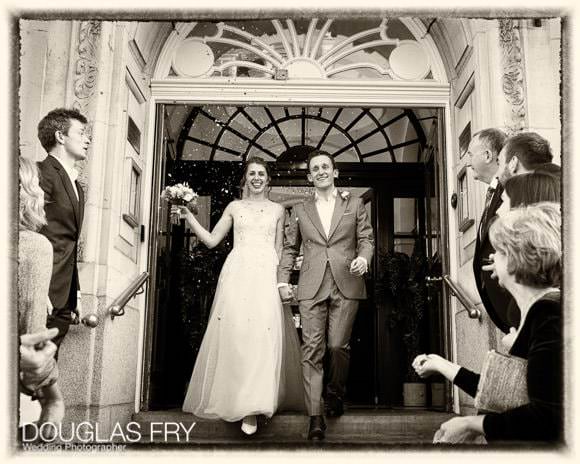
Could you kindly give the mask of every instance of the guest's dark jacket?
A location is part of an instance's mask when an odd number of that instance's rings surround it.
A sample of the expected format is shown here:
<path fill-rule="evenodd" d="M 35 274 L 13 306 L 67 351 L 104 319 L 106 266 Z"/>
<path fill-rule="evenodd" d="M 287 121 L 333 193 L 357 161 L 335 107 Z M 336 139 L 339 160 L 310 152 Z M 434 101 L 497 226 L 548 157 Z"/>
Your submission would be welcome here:
<path fill-rule="evenodd" d="M 84 212 L 84 194 L 80 184 L 76 182 L 79 199 L 77 200 L 72 184 L 64 168 L 57 159 L 49 155 L 42 162 L 38 163 L 40 179 L 40 185 L 45 195 L 45 210 L 48 224 L 42 228 L 40 233 L 46 236 L 53 246 L 53 271 L 49 291 L 49 297 L 54 308 L 63 308 L 69 301 L 69 297 L 76 299 L 76 291 L 80 289 L 78 276 L 77 261 L 78 242 L 80 235 Z"/>
<path fill-rule="evenodd" d="M 543 297 L 531 306 L 523 326 L 510 351 L 512 355 L 527 359 L 527 386 L 530 403 L 501 413 L 486 413 L 483 425 L 485 436 L 488 441 L 508 440 L 553 441 L 561 439 L 562 425 L 562 347 L 562 321 L 560 293 L 555 292 Z M 461 367 L 453 383 L 472 396 L 476 395 L 480 375 Z"/>
<path fill-rule="evenodd" d="M 486 272 L 481 269 L 484 264 L 483 260 L 488 258 L 490 254 L 495 252 L 489 238 L 489 230 L 492 223 L 496 217 L 496 213 L 502 203 L 501 197 L 503 190 L 503 186 L 498 182 L 488 208 L 483 213 L 479 225 L 473 261 L 473 270 L 477 288 L 484 306 L 491 319 L 497 327 L 505 333 L 509 332 L 510 327 L 517 327 L 519 324 L 519 311 L 516 303 L 512 296 L 503 288 L 499 284 L 497 279 L 491 278 L 491 272 Z"/>

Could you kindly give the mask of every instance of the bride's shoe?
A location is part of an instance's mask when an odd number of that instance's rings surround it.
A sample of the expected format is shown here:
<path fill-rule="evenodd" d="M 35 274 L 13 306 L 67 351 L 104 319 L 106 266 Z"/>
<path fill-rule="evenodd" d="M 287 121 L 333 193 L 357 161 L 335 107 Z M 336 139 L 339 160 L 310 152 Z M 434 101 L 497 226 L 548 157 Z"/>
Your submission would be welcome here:
<path fill-rule="evenodd" d="M 245 416 L 242 422 L 241 429 L 245 434 L 250 435 L 254 434 L 257 430 L 257 419 L 255 415 L 250 415 L 252 416 Z"/>

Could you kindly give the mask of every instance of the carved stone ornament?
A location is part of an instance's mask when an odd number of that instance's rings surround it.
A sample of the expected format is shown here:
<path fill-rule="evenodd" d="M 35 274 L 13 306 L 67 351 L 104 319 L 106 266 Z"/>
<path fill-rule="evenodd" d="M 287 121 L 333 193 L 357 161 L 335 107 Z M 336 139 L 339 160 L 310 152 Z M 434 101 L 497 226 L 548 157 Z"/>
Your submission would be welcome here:
<path fill-rule="evenodd" d="M 82 113 L 89 121 L 86 129 L 90 138 L 92 132 L 92 126 L 91 122 L 93 118 L 90 113 L 90 107 L 96 89 L 98 73 L 98 66 L 99 44 L 101 32 L 101 21 L 82 21 L 79 27 L 76 63 L 74 65 L 73 90 L 74 95 L 72 107 Z M 88 194 L 89 187 L 88 182 L 87 159 L 76 163 L 76 167 L 79 172 L 78 180 L 85 194 L 85 199 Z M 84 236 L 81 236 L 78 245 L 78 260 L 83 261 L 85 242 Z M 90 146 L 88 156 L 90 156 L 92 150 Z"/>
<path fill-rule="evenodd" d="M 86 107 L 95 90 L 98 71 L 97 55 L 98 44 L 101 31 L 101 21 L 84 21 L 80 23 L 79 34 L 79 40 L 77 49 L 78 57 L 75 64 L 74 87 L 74 94 L 75 100 L 73 104 L 74 108 L 82 112 Z"/>
<path fill-rule="evenodd" d="M 511 119 L 505 122 L 509 132 L 516 133 L 523 130 L 526 126 L 526 103 L 525 74 L 519 26 L 517 20 L 509 19 L 501 19 L 499 22 L 499 35 L 500 45 L 502 52 L 502 63 L 503 67 L 502 84 L 504 96 L 511 108 Z"/>

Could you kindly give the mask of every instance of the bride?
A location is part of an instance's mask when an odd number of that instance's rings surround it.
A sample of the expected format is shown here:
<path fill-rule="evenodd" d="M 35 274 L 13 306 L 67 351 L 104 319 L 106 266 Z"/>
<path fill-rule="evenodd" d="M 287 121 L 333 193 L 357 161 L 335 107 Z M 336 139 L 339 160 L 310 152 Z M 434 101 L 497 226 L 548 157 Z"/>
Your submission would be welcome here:
<path fill-rule="evenodd" d="M 229 422 L 242 420 L 242 431 L 250 435 L 257 431 L 257 415 L 272 416 L 278 408 L 303 409 L 303 393 L 299 342 L 290 312 L 282 306 L 277 288 L 276 271 L 283 243 L 285 213 L 283 207 L 267 198 L 267 189 L 270 179 L 267 164 L 261 158 L 253 157 L 247 161 L 242 182 L 243 194 L 241 200 L 231 201 L 211 233 L 203 228 L 189 210 L 183 206 L 173 206 L 171 212 L 185 218 L 195 234 L 209 248 L 216 247 L 234 226 L 234 245 L 221 270 L 207 328 L 196 361 L 182 410 L 203 418 L 219 418 Z"/>

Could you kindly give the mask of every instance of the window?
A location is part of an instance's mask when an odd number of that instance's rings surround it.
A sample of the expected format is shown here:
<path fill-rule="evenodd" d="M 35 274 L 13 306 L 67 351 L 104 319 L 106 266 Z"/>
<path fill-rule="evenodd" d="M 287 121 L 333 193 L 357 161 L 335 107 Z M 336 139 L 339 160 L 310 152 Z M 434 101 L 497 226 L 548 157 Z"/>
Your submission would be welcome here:
<path fill-rule="evenodd" d="M 127 121 L 126 152 L 126 167 L 129 181 L 128 188 L 125 194 L 123 219 L 134 229 L 139 225 L 140 211 L 141 168 L 138 163 L 140 152 L 141 133 L 139 129 L 131 116 L 128 116 Z"/>
<path fill-rule="evenodd" d="M 472 226 L 475 222 L 473 218 L 470 218 L 469 199 L 469 190 L 467 172 L 467 168 L 465 165 L 458 174 L 458 185 L 459 229 L 463 233 Z"/>
<path fill-rule="evenodd" d="M 470 141 L 472 136 L 471 133 L 471 123 L 469 122 L 466 126 L 462 132 L 459 137 L 459 148 L 460 160 L 464 157 L 467 152 Z"/>
<path fill-rule="evenodd" d="M 127 139 L 130 144 L 133 148 L 137 154 L 140 154 L 140 139 L 141 133 L 139 129 L 131 117 L 128 117 Z"/>
<path fill-rule="evenodd" d="M 134 228 L 138 226 L 139 222 L 140 210 L 139 206 L 140 202 L 141 174 L 141 169 L 132 161 L 129 189 L 125 211 L 127 212 L 123 215 L 123 219 Z"/>

